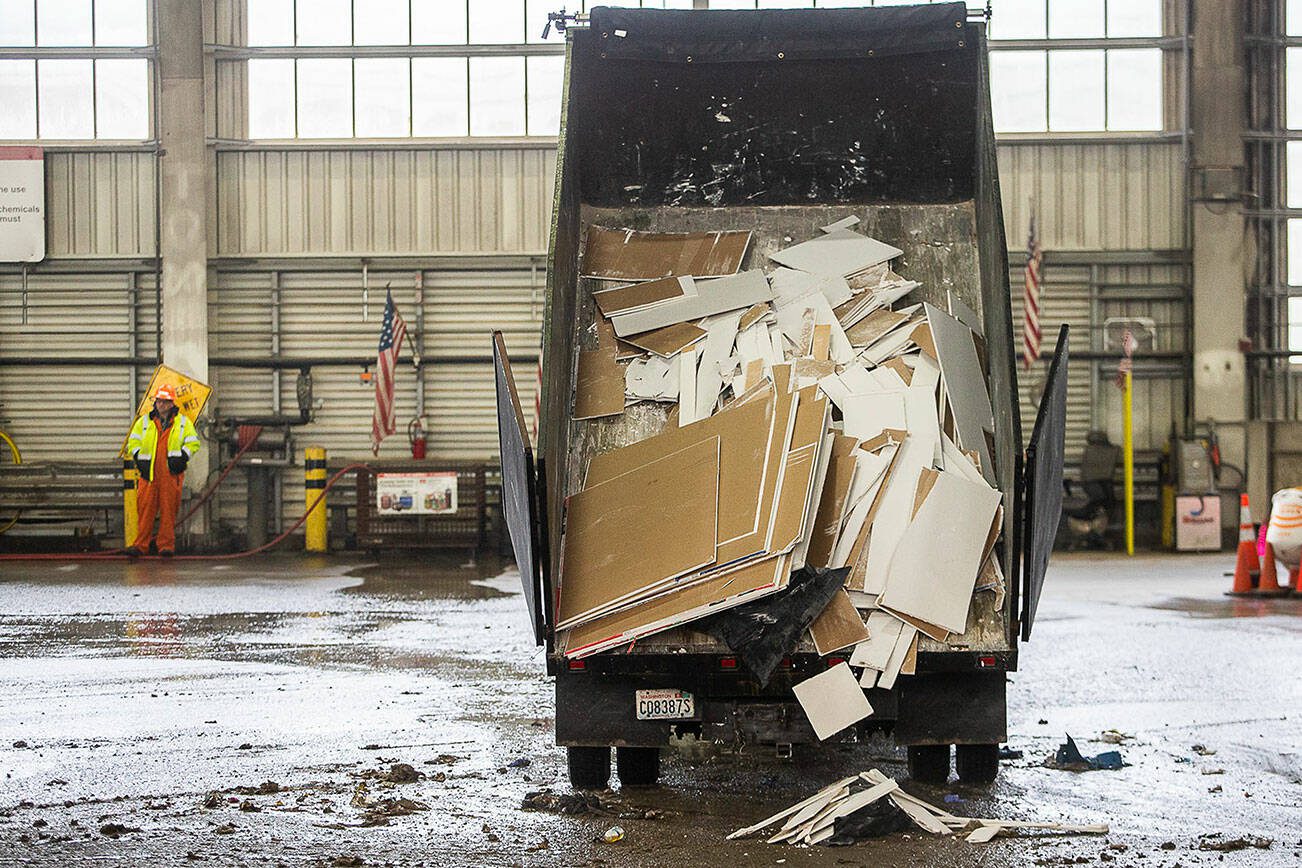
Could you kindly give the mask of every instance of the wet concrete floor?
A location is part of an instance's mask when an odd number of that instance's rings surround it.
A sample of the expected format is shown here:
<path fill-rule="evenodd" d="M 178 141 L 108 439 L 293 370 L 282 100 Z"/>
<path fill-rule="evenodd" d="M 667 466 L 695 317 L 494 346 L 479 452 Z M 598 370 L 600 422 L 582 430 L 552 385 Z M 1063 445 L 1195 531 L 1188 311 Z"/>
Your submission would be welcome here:
<path fill-rule="evenodd" d="M 902 833 L 846 848 L 795 848 L 722 838 L 849 772 L 875 767 L 903 779 L 901 755 L 886 742 L 798 751 L 794 761 L 762 756 L 666 757 L 660 787 L 607 793 L 614 816 L 570 816 L 519 810 L 525 793 L 545 788 L 568 793 L 563 752 L 553 745 L 551 685 L 529 640 L 513 568 L 494 561 L 462 566 L 460 557 L 375 562 L 281 556 L 230 563 L 0 564 L 0 865 L 760 865 L 1299 865 L 1302 850 L 1302 600 L 1246 601 L 1222 597 L 1233 555 L 1172 557 L 1058 556 L 1053 563 L 1034 636 L 1009 687 L 1010 746 L 1023 751 L 992 788 L 907 786 L 957 814 L 1111 825 L 1107 837 L 1025 837 L 985 845 Z M 1039 765 L 1069 732 L 1089 754 L 1115 747 L 1091 741 L 1112 728 L 1125 733 L 1123 770 L 1072 774 Z M 1208 835 L 1270 837 L 1271 847 L 1224 853 L 1198 849 Z M 415 773 L 384 781 L 394 762 L 410 764 Z M 618 845 L 600 839 L 614 824 L 627 833 Z"/>

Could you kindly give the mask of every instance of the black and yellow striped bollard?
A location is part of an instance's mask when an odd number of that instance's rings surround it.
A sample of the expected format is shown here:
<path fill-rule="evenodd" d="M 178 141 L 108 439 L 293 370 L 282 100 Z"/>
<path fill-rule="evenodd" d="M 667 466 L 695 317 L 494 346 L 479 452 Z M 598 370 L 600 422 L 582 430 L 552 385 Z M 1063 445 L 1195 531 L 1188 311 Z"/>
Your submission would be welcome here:
<path fill-rule="evenodd" d="M 326 450 L 322 447 L 313 446 L 305 448 L 305 507 L 310 509 L 325 489 L 327 474 Z M 328 552 L 326 503 L 322 502 L 308 515 L 305 524 L 305 550 L 309 552 Z"/>
<path fill-rule="evenodd" d="M 138 531 L 137 481 L 139 477 L 139 472 L 133 459 L 127 457 L 123 462 L 123 527 L 124 547 L 130 547 L 135 541 Z"/>

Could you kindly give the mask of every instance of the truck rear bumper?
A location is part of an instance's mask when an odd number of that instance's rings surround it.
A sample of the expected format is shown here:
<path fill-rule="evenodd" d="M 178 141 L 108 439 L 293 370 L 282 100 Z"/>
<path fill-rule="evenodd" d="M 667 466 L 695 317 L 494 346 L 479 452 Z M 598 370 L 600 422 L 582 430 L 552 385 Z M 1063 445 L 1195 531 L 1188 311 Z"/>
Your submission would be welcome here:
<path fill-rule="evenodd" d="M 812 743 L 818 741 L 789 688 L 809 675 L 791 671 L 778 672 L 765 689 L 735 674 L 723 676 L 710 672 L 702 673 L 698 665 L 695 670 L 670 673 L 560 670 L 556 679 L 556 743 L 563 746 L 666 746 L 672 736 L 690 733 L 715 744 L 735 746 Z M 838 740 L 873 730 L 889 730 L 899 745 L 968 743 L 991 744 L 1006 741 L 1006 707 L 1005 674 L 1001 669 L 921 673 L 901 679 L 892 691 L 873 689 L 867 695 L 875 713 L 853 729 L 832 738 Z M 690 690 L 697 700 L 697 718 L 677 721 L 636 719 L 634 691 L 661 688 Z"/>

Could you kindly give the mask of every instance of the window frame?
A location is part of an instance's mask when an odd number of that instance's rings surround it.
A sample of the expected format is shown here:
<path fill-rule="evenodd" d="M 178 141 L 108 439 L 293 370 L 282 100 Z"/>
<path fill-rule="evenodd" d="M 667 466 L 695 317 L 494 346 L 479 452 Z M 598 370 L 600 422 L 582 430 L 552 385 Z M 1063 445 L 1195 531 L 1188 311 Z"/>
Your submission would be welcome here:
<path fill-rule="evenodd" d="M 55 46 L 41 45 L 37 0 L 30 0 L 33 8 L 33 45 L 17 46 L 0 46 L 0 60 L 28 61 L 32 64 L 34 81 L 33 94 L 35 117 L 33 136 L 21 138 L 2 138 L 0 142 L 27 144 L 37 142 L 79 148 L 108 147 L 118 149 L 123 145 L 153 146 L 157 144 L 157 34 L 155 0 L 143 0 L 145 11 L 146 44 L 137 46 L 99 45 L 96 24 L 99 0 L 91 0 L 91 45 Z M 50 60 L 90 60 L 91 90 L 89 101 L 91 137 L 83 138 L 55 138 L 44 136 L 41 129 L 41 62 Z M 145 107 L 146 125 L 145 136 L 138 138 L 100 137 L 98 63 L 102 60 L 144 60 L 146 65 L 145 84 Z"/>

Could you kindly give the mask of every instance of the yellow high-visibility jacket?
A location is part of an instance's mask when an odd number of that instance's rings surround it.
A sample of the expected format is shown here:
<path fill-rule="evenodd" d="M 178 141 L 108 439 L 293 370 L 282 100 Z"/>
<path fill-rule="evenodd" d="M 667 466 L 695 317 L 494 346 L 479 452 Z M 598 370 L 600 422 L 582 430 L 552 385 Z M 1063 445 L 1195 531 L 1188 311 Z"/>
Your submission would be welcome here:
<path fill-rule="evenodd" d="M 156 452 L 159 429 L 154 422 L 155 412 L 151 411 L 137 419 L 128 438 L 127 451 L 138 462 L 146 462 L 149 466 L 142 469 L 141 478 L 152 482 L 153 472 L 152 461 Z M 187 459 L 197 453 L 200 447 L 200 441 L 192 421 L 178 410 L 170 427 L 167 445 L 167 457 L 176 458 L 184 455 Z"/>

